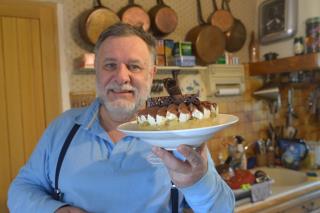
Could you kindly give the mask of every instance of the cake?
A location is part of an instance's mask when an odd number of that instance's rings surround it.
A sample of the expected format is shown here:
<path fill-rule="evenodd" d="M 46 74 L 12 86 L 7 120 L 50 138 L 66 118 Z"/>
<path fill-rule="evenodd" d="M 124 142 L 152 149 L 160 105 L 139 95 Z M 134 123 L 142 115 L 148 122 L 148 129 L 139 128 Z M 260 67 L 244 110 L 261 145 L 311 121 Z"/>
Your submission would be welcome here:
<path fill-rule="evenodd" d="M 147 101 L 146 108 L 138 112 L 137 118 L 137 122 L 140 129 L 145 130 L 169 130 L 186 129 L 200 127 L 210 126 L 215 123 L 215 119 L 219 113 L 218 106 L 216 103 L 212 103 L 208 101 L 200 101 L 197 95 L 183 95 L 179 94 L 179 95 L 164 96 L 160 97 L 149 98 Z"/>

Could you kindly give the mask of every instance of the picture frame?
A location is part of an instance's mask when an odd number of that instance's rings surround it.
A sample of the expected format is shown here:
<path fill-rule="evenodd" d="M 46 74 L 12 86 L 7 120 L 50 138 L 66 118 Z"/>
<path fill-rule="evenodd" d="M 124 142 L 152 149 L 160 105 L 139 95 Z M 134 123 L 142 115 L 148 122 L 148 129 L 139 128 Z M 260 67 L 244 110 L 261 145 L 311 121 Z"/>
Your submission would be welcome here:
<path fill-rule="evenodd" d="M 296 34 L 297 27 L 298 4 L 297 0 L 264 0 L 259 6 L 259 39 L 261 44 L 266 44 L 274 42 L 292 37 Z"/>

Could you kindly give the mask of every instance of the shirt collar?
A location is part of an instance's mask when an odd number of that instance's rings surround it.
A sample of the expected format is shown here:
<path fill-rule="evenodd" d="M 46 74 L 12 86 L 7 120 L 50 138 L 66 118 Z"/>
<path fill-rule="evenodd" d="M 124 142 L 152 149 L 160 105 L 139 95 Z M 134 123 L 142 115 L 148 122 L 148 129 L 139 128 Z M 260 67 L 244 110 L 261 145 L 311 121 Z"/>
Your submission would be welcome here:
<path fill-rule="evenodd" d="M 106 132 L 102 127 L 100 124 L 99 119 L 99 111 L 101 104 L 100 98 L 96 98 L 91 104 L 91 105 L 86 108 L 86 110 L 75 118 L 75 122 L 83 126 L 83 128 L 104 139 L 108 141 L 112 141 L 108 134 Z M 132 141 L 134 138 L 130 136 L 126 136 L 122 139 L 127 142 Z"/>

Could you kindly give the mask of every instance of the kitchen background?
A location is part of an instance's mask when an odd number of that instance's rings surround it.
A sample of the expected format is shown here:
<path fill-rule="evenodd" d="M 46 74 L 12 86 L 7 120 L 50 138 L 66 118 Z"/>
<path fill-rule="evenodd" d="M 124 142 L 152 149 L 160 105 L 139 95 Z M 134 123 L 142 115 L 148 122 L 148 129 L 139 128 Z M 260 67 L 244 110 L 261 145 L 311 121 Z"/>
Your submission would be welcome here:
<path fill-rule="evenodd" d="M 81 38 L 79 31 L 79 20 L 84 12 L 93 8 L 93 0 L 37 0 L 37 2 L 56 2 L 58 8 L 57 19 L 60 69 L 56 68 L 55 51 L 51 50 L 55 40 L 55 33 L 50 33 L 51 27 L 55 29 L 55 15 L 45 13 L 46 22 L 37 21 L 37 15 L 30 19 L 23 17 L 19 24 L 25 27 L 16 27 L 14 19 L 7 15 L 6 7 L 0 7 L 1 15 L 0 20 L 0 59 L 6 59 L 5 63 L 0 63 L 1 86 L 0 95 L 2 102 L 0 102 L 0 130 L 0 167 L 1 171 L 0 182 L 0 211 L 5 208 L 7 188 L 13 178 L 28 158 L 44 128 L 48 123 L 59 111 L 57 101 L 60 91 L 62 95 L 62 111 L 70 109 L 70 94 L 93 94 L 95 90 L 95 77 L 92 70 L 80 70 L 77 64 L 78 60 L 86 53 L 90 53 L 93 48 Z M 310 94 L 319 86 L 320 78 L 320 71 L 304 71 L 309 75 L 303 83 L 287 83 L 275 84 L 281 96 L 281 106 L 277 111 L 272 113 L 269 106 L 270 102 L 254 97 L 253 93 L 262 87 L 267 75 L 250 75 L 249 53 L 248 49 L 251 31 L 257 33 L 258 25 L 258 6 L 263 0 L 231 0 L 230 5 L 233 15 L 242 21 L 246 27 L 247 37 L 243 48 L 232 55 L 239 58 L 240 65 L 216 65 L 210 66 L 211 72 L 205 69 L 193 70 L 181 70 L 178 76 L 180 84 L 183 90 L 191 85 L 195 89 L 200 91 L 200 98 L 218 102 L 221 113 L 233 114 L 239 117 L 239 122 L 215 134 L 208 145 L 214 159 L 218 163 L 219 152 L 225 159 L 227 144 L 234 143 L 234 135 L 241 135 L 245 140 L 246 145 L 261 139 L 266 139 L 270 123 L 274 126 L 286 126 L 287 111 L 293 111 L 297 116 L 293 118 L 292 126 L 298 130 L 296 137 L 320 143 L 320 110 L 316 113 L 310 109 Z M 176 41 L 183 41 L 187 32 L 192 28 L 198 25 L 196 7 L 196 0 L 163 0 L 175 10 L 178 16 L 178 25 L 175 31 L 164 38 L 172 39 Z M 224 80 L 231 81 L 234 77 L 226 77 L 229 71 L 238 76 L 241 81 L 242 94 L 238 95 L 218 97 L 213 95 L 208 97 L 215 82 L 207 83 L 208 77 L 219 73 L 224 76 Z M 305 36 L 307 18 L 320 16 L 320 0 L 298 0 L 298 19 L 296 36 Z M 260 45 L 260 61 L 264 61 L 263 54 L 270 52 L 275 52 L 279 54 L 279 58 L 288 57 L 294 55 L 292 38 L 266 45 Z M 50 27 L 35 35 L 40 35 L 44 39 L 35 38 L 36 42 L 29 42 L 30 32 L 27 23 L 31 20 L 37 23 L 37 27 L 45 28 L 43 23 Z M 128 4 L 128 0 L 101 0 L 102 4 L 116 12 Z M 205 20 L 213 12 L 212 0 L 201 0 L 203 13 Z M 147 11 L 156 4 L 156 0 L 136 0 L 135 3 L 141 5 Z M 288 91 L 294 87 L 292 105 L 288 108 Z M 56 77 L 55 70 L 60 70 L 60 88 L 55 87 Z M 39 51 L 39 58 L 44 57 L 44 62 L 28 53 L 31 48 L 34 52 Z M 159 71 L 157 78 L 171 76 L 170 72 Z M 23 5 L 18 2 L 10 9 L 15 12 L 17 7 Z M 24 56 L 20 64 L 14 59 Z M 19 49 L 16 44 L 18 39 L 23 48 Z M 278 75 L 288 79 L 288 74 L 283 73 Z M 217 0 L 218 5 L 221 6 L 221 0 Z M 284 67 L 293 64 L 285 63 Z M 269 66 L 272 73 L 274 67 Z M 25 10 L 17 9 L 19 13 Z M 298 73 L 292 73 L 294 78 Z M 254 153 L 248 152 L 248 157 Z M 15 1 L 9 0 L 10 4 Z M 319 100 L 316 101 L 320 107 Z M 0 6 L 4 4 L 2 0 Z"/>
<path fill-rule="evenodd" d="M 246 64 L 248 61 L 248 47 L 251 32 L 254 31 L 257 37 L 258 21 L 258 5 L 263 1 L 259 0 L 231 0 L 230 3 L 232 14 L 243 22 L 246 28 L 247 36 L 245 44 L 240 51 L 233 53 L 233 55 L 239 57 L 240 63 L 244 63 L 244 80 L 245 92 L 238 96 L 222 97 L 212 97 L 209 99 L 219 103 L 221 113 L 235 114 L 241 119 L 237 124 L 216 134 L 209 146 L 215 160 L 217 160 L 217 153 L 224 149 L 225 145 L 233 141 L 233 136 L 237 135 L 241 135 L 245 138 L 246 142 L 250 143 L 262 138 L 266 138 L 266 130 L 271 122 L 274 125 L 285 125 L 287 109 L 287 97 L 288 87 L 281 87 L 282 106 L 275 115 L 271 113 L 267 102 L 254 98 L 251 94 L 263 85 L 263 76 L 250 76 Z M 77 60 L 82 57 L 84 53 L 91 52 L 92 47 L 83 40 L 79 33 L 79 20 L 84 11 L 90 10 L 93 6 L 93 1 L 89 0 L 55 0 L 59 5 L 60 54 L 62 91 L 63 95 L 63 110 L 70 108 L 69 93 L 85 93 L 95 90 L 95 76 L 91 73 L 79 73 L 76 68 Z M 298 130 L 298 137 L 315 141 L 320 140 L 320 125 L 312 120 L 312 115 L 308 111 L 308 99 L 310 92 L 315 88 L 311 86 L 305 85 L 294 91 L 294 109 L 299 118 L 293 120 L 293 124 Z M 178 25 L 175 31 L 164 38 L 168 38 L 178 41 L 183 41 L 187 32 L 192 28 L 198 24 L 196 5 L 196 0 L 186 0 L 182 1 L 174 0 L 166 0 L 165 3 L 175 10 L 178 16 Z M 317 0 L 299 0 L 297 32 L 295 36 L 305 36 L 305 23 L 306 19 L 320 15 L 318 8 L 320 8 L 320 2 Z M 293 55 L 293 38 L 267 45 L 260 45 L 260 60 L 263 60 L 263 54 L 270 52 L 277 52 L 280 58 Z M 101 0 L 102 5 L 106 6 L 116 12 L 128 4 L 128 1 L 124 0 L 113 1 L 109 0 Z M 213 11 L 212 0 L 202 0 L 202 6 L 203 16 L 206 20 Z M 135 3 L 141 5 L 147 11 L 152 7 L 156 5 L 156 1 L 144 0 L 136 0 Z M 185 74 L 193 76 L 199 80 L 200 71 Z M 217 0 L 217 4 L 221 6 L 221 1 Z M 203 86 L 204 82 L 200 79 L 200 82 Z M 182 71 L 181 77 L 183 78 L 184 74 Z"/>

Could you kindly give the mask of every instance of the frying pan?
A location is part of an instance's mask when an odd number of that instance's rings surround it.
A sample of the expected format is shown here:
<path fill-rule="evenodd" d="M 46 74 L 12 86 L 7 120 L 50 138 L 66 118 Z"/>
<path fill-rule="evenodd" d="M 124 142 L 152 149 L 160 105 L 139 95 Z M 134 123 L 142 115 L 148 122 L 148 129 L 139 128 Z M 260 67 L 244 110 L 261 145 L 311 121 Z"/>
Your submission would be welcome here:
<path fill-rule="evenodd" d="M 84 15 L 82 20 L 80 22 L 80 33 L 83 38 L 89 43 L 94 45 L 102 31 L 108 27 L 120 21 L 119 17 L 110 9 L 106 7 L 102 6 L 101 1 L 99 0 L 95 0 L 94 3 L 94 8 L 90 10 Z"/>
<path fill-rule="evenodd" d="M 200 0 L 197 0 L 198 17 L 200 25 L 193 28 L 188 32 L 186 36 L 186 40 L 192 42 L 192 47 L 194 52 L 197 57 L 197 63 L 204 65 L 211 64 L 215 62 L 219 56 L 220 56 L 224 53 L 225 43 L 225 36 L 223 32 L 217 27 L 210 24 L 205 23 L 202 16 L 202 12 Z"/>
<path fill-rule="evenodd" d="M 157 5 L 151 8 L 149 12 L 150 17 L 151 21 L 151 28 L 155 36 L 165 36 L 171 33 L 176 29 L 178 22 L 178 17 L 175 11 L 170 7 L 163 2 L 163 0 L 157 0 Z"/>
<path fill-rule="evenodd" d="M 235 52 L 241 49 L 245 43 L 247 35 L 245 26 L 244 25 L 239 19 L 235 18 L 234 19 L 234 24 L 230 31 L 226 32 L 226 50 L 229 52 Z M 227 10 L 231 12 L 229 5 L 230 0 L 226 0 L 225 3 Z"/>
<path fill-rule="evenodd" d="M 209 21 L 213 26 L 217 26 L 218 27 L 224 32 L 225 32 L 231 29 L 234 23 L 234 19 L 230 11 L 224 9 L 223 6 L 225 0 L 222 0 L 222 5 L 221 9 L 218 9 L 216 2 L 216 0 L 212 0 L 213 6 L 214 9 L 212 14 L 210 15 L 208 23 Z"/>
<path fill-rule="evenodd" d="M 122 22 L 127 23 L 134 26 L 142 26 L 145 31 L 148 31 L 150 27 L 150 18 L 148 14 L 141 6 L 134 3 L 134 0 L 129 0 L 129 1 L 128 5 L 120 10 L 118 14 L 121 19 Z"/>

